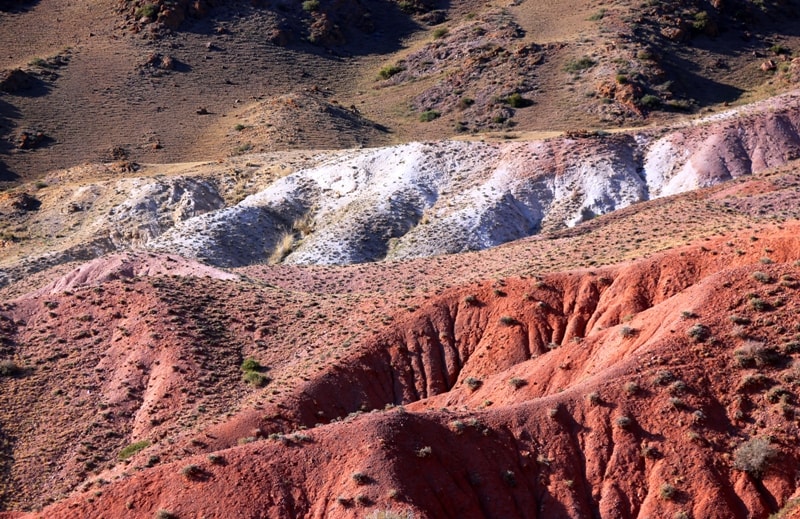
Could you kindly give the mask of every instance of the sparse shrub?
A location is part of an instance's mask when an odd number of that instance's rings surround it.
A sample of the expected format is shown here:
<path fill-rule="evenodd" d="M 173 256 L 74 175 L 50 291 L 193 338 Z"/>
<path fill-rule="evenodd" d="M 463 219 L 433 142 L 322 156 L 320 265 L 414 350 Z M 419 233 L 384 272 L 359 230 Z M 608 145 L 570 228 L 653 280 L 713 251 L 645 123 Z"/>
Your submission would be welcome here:
<path fill-rule="evenodd" d="M 471 305 L 475 305 L 479 302 L 478 301 L 477 297 L 474 295 L 468 295 L 464 298 L 464 302 L 468 305 L 473 306 Z"/>
<path fill-rule="evenodd" d="M 530 100 L 525 98 L 519 93 L 515 92 L 510 95 L 505 99 L 505 103 L 514 108 L 521 108 L 529 106 L 533 104 Z"/>
<path fill-rule="evenodd" d="M 367 495 L 363 494 L 358 494 L 356 497 L 356 501 L 359 505 L 363 506 L 367 506 L 371 504 L 372 504 L 372 500 Z"/>
<path fill-rule="evenodd" d="M 500 322 L 504 325 L 508 326 L 512 326 L 518 324 L 518 322 L 514 317 L 508 316 L 503 316 L 500 318 Z"/>
<path fill-rule="evenodd" d="M 432 34 L 434 39 L 439 39 L 445 36 L 449 33 L 449 30 L 445 27 L 439 27 L 435 29 L 434 30 Z"/>
<path fill-rule="evenodd" d="M 743 377 L 739 385 L 738 390 L 741 392 L 753 392 L 767 387 L 772 382 L 769 378 L 759 373 L 754 374 L 749 374 Z"/>
<path fill-rule="evenodd" d="M 780 44 L 776 44 L 771 46 L 769 50 L 775 54 L 776 55 L 786 54 L 790 54 L 791 51 L 787 48 L 783 46 Z"/>
<path fill-rule="evenodd" d="M 475 391 L 481 387 L 483 383 L 481 380 L 474 377 L 467 377 L 464 381 L 464 382 L 468 387 L 471 391 Z"/>
<path fill-rule="evenodd" d="M 772 309 L 772 305 L 766 301 L 765 301 L 759 297 L 754 297 L 749 300 L 751 307 L 755 310 L 760 312 L 764 312 L 768 311 Z"/>
<path fill-rule="evenodd" d="M 440 112 L 433 110 L 426 110 L 420 114 L 419 120 L 422 122 L 430 122 L 437 119 L 441 116 Z"/>
<path fill-rule="evenodd" d="M 755 341 L 748 341 L 740 348 L 734 351 L 734 357 L 739 367 L 746 368 L 757 367 L 774 366 L 779 364 L 785 359 L 774 347 L 768 346 L 761 342 Z"/>
<path fill-rule="evenodd" d="M 336 502 L 341 506 L 348 508 L 353 506 L 353 500 L 350 498 L 341 495 L 336 498 Z"/>
<path fill-rule="evenodd" d="M 595 392 L 588 393 L 586 397 L 589 403 L 594 406 L 599 405 L 601 402 L 601 398 L 599 393 L 595 391 Z"/>
<path fill-rule="evenodd" d="M 681 312 L 681 318 L 682 320 L 686 320 L 698 317 L 698 315 L 694 312 L 689 310 L 685 310 Z"/>
<path fill-rule="evenodd" d="M 470 107 L 475 103 L 474 99 L 468 97 L 464 97 L 459 99 L 458 104 L 458 108 L 462 110 L 466 109 Z"/>
<path fill-rule="evenodd" d="M 632 424 L 633 422 L 631 418 L 627 416 L 624 415 L 619 417 L 615 420 L 616 425 L 620 428 L 625 429 L 629 428 Z"/>
<path fill-rule="evenodd" d="M 669 370 L 659 370 L 656 374 L 655 378 L 654 378 L 653 382 L 658 385 L 665 385 L 669 383 L 675 379 L 675 376 L 673 372 Z"/>
<path fill-rule="evenodd" d="M 463 421 L 459 420 L 454 420 L 449 423 L 449 425 L 450 429 L 457 434 L 462 434 L 466 428 L 466 424 Z"/>
<path fill-rule="evenodd" d="M 669 400 L 670 405 L 676 409 L 681 409 L 686 407 L 686 406 L 685 402 L 681 399 L 676 397 L 671 397 Z"/>
<path fill-rule="evenodd" d="M 670 394 L 677 395 L 682 394 L 686 392 L 688 388 L 687 384 L 681 380 L 676 380 L 670 384 L 668 390 Z"/>
<path fill-rule="evenodd" d="M 320 8 L 320 4 L 319 0 L 304 0 L 302 3 L 302 9 L 306 12 L 317 12 Z"/>
<path fill-rule="evenodd" d="M 686 333 L 691 338 L 697 342 L 703 342 L 708 339 L 711 335 L 711 330 L 707 326 L 700 324 L 696 324 L 688 329 Z"/>
<path fill-rule="evenodd" d="M 640 391 L 640 387 L 639 384 L 633 381 L 631 381 L 624 384 L 623 389 L 627 394 L 631 396 L 636 394 Z"/>
<path fill-rule="evenodd" d="M 589 17 L 590 22 L 591 21 L 598 21 L 602 20 L 606 13 L 606 9 L 602 8 L 601 9 Z"/>
<path fill-rule="evenodd" d="M 767 284 L 769 283 L 773 283 L 774 279 L 768 274 L 760 271 L 756 271 L 751 274 L 751 277 L 757 281 Z"/>
<path fill-rule="evenodd" d="M 241 370 L 246 372 L 249 371 L 261 371 L 263 368 L 261 364 L 254 358 L 248 357 L 242 363 L 240 367 Z"/>
<path fill-rule="evenodd" d="M 122 449 L 118 455 L 119 460 L 123 460 L 128 459 L 140 451 L 146 448 L 151 445 L 150 440 L 144 440 L 130 444 Z"/>
<path fill-rule="evenodd" d="M 239 123 L 234 126 L 234 130 L 238 132 L 242 131 L 247 127 L 243 124 Z"/>
<path fill-rule="evenodd" d="M 675 498 L 677 493 L 677 489 L 673 486 L 665 482 L 659 489 L 659 496 L 664 500 L 671 500 Z"/>
<path fill-rule="evenodd" d="M 765 395 L 767 401 L 774 404 L 780 401 L 788 401 L 794 395 L 785 388 L 781 386 L 775 386 L 768 391 Z"/>
<path fill-rule="evenodd" d="M 181 469 L 181 474 L 188 479 L 193 480 L 199 479 L 203 475 L 203 470 L 199 466 L 194 464 L 191 464 L 186 466 Z"/>
<path fill-rule="evenodd" d="M 224 456 L 217 454 L 212 454 L 214 453 L 207 455 L 207 460 L 208 458 L 209 462 L 215 465 L 223 465 L 225 464 L 225 460 Z"/>
<path fill-rule="evenodd" d="M 557 418 L 557 417 L 559 413 L 559 406 L 557 406 L 548 409 L 548 414 L 549 418 L 553 419 Z"/>
<path fill-rule="evenodd" d="M 165 509 L 159 509 L 154 515 L 154 519 L 178 519 L 178 516 L 170 511 Z"/>
<path fill-rule="evenodd" d="M 527 381 L 525 379 L 514 377 L 513 377 L 509 380 L 509 384 L 515 389 L 518 389 L 526 385 L 527 385 Z"/>
<path fill-rule="evenodd" d="M 394 64 L 392 65 L 387 65 L 380 69 L 379 76 L 383 79 L 387 79 L 403 71 L 405 69 L 398 65 Z"/>
<path fill-rule="evenodd" d="M 751 322 L 751 320 L 745 316 L 737 315 L 738 314 L 734 314 L 729 317 L 729 318 L 732 323 L 740 325 L 749 325 Z"/>
<path fill-rule="evenodd" d="M 136 10 L 134 14 L 137 19 L 145 18 L 155 19 L 159 11 L 158 5 L 154 4 L 144 4 Z"/>
<path fill-rule="evenodd" d="M 772 446 L 767 438 L 755 437 L 742 443 L 734 452 L 734 468 L 746 472 L 755 478 L 760 479 L 769 467 L 770 463 L 777 457 L 778 451 Z"/>
<path fill-rule="evenodd" d="M 590 68 L 596 64 L 596 62 L 587 56 L 584 56 L 579 59 L 568 62 L 565 67 L 565 71 L 573 73 L 579 72 L 584 70 Z"/>
<path fill-rule="evenodd" d="M 23 369 L 18 364 L 13 361 L 9 360 L 0 361 L 0 377 L 14 377 L 19 375 L 23 373 Z"/>
<path fill-rule="evenodd" d="M 692 22 L 692 26 L 695 31 L 700 32 L 705 31 L 709 24 L 709 14 L 705 11 L 701 11 L 696 13 L 694 17 L 694 21 Z"/>
<path fill-rule="evenodd" d="M 363 472 L 354 472 L 350 477 L 355 481 L 357 485 L 364 485 L 368 484 L 372 479 Z"/>
<path fill-rule="evenodd" d="M 432 447 L 428 446 L 426 446 L 421 448 L 416 451 L 416 456 L 420 458 L 426 458 L 431 456 L 432 454 Z"/>
<path fill-rule="evenodd" d="M 639 99 L 639 105 L 645 108 L 652 109 L 658 108 L 661 104 L 661 100 L 658 96 L 650 94 L 646 94 Z"/>
<path fill-rule="evenodd" d="M 517 485 L 516 477 L 514 472 L 510 470 L 506 470 L 502 472 L 502 478 L 509 486 L 514 487 Z"/>
<path fill-rule="evenodd" d="M 626 326 L 621 327 L 619 331 L 620 335 L 624 338 L 630 338 L 636 336 L 638 332 L 635 328 L 626 325 Z"/>

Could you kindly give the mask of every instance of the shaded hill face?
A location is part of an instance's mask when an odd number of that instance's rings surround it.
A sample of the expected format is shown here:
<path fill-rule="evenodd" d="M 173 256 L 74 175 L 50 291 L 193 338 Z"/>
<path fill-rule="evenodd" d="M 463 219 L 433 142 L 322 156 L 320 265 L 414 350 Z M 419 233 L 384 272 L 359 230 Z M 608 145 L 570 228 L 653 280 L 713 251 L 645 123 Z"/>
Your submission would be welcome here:
<path fill-rule="evenodd" d="M 5 507 L 23 508 L 67 497 L 41 513 L 40 517 L 151 516 L 161 509 L 181 517 L 230 515 L 282 517 L 356 517 L 387 510 L 424 517 L 538 517 L 640 517 L 665 511 L 701 517 L 758 517 L 782 507 L 795 491 L 797 358 L 798 228 L 793 223 L 729 234 L 621 266 L 482 281 L 429 293 L 404 294 L 388 284 L 381 292 L 347 291 L 348 275 L 329 278 L 328 290 L 290 291 L 262 282 L 273 274 L 268 266 L 237 279 L 170 257 L 131 256 L 104 267 L 102 261 L 29 296 L 5 303 L 3 312 L 4 356 L 14 358 L 20 370 L 2 379 L 7 453 Z M 243 358 L 256 358 L 267 387 L 257 388 L 241 379 Z M 764 461 L 749 466 L 742 453 L 752 446 L 766 453 Z M 19 418 L 41 407 L 53 417 L 45 423 Z M 68 373 L 77 384 L 67 391 L 51 373 Z M 142 445 L 129 459 L 118 459 L 127 445 Z M 429 276 L 448 268 L 428 259 Z M 488 268 L 496 251 L 486 251 L 481 269 Z M 46 486 L 56 472 L 59 488 Z M 24 488 L 36 488 L 27 502 Z M 45 458 L 53 465 L 42 473 Z"/>
<path fill-rule="evenodd" d="M 567 1 L 562 8 L 522 3 L 488 7 L 474 2 L 296 2 L 97 2 L 89 8 L 56 0 L 44 0 L 1 12 L 0 46 L 12 50 L 0 58 L 0 181 L 12 183 L 40 178 L 51 170 L 99 160 L 163 162 L 215 159 L 246 152 L 313 147 L 327 149 L 496 132 L 609 128 L 672 120 L 702 108 L 757 99 L 795 86 L 800 66 L 790 55 L 800 44 L 789 4 L 754 6 L 745 1 L 714 6 L 687 3 L 645 7 L 622 2 L 601 8 L 585 1 Z M 277 107 L 259 123 L 249 120 L 273 101 L 314 91 L 321 97 L 284 113 Z"/>

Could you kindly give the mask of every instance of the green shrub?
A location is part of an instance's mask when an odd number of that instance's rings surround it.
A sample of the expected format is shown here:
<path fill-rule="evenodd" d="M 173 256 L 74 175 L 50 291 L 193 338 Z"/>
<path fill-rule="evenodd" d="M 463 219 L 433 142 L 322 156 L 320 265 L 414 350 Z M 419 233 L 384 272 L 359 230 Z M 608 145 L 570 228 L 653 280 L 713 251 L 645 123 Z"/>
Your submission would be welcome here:
<path fill-rule="evenodd" d="M 505 103 L 514 108 L 521 108 L 529 106 L 533 104 L 531 101 L 525 98 L 519 93 L 515 92 L 510 95 L 505 99 Z"/>
<path fill-rule="evenodd" d="M 154 4 L 145 4 L 137 9 L 135 12 L 135 17 L 138 19 L 145 18 L 145 17 L 153 19 L 158 15 L 159 9 L 158 5 Z"/>
<path fill-rule="evenodd" d="M 433 110 L 426 110 L 420 114 L 419 120 L 422 122 L 430 122 L 440 117 L 440 112 Z"/>
<path fill-rule="evenodd" d="M 566 65 L 564 69 L 566 72 L 570 72 L 574 73 L 582 71 L 590 68 L 596 64 L 596 62 L 587 56 L 584 56 L 579 59 L 570 61 Z"/>
<path fill-rule="evenodd" d="M 181 469 L 181 474 L 188 479 L 195 480 L 200 479 L 203 474 L 203 470 L 199 466 L 194 464 L 191 464 L 186 466 Z"/>
<path fill-rule="evenodd" d="M 658 108 L 661 104 L 661 100 L 658 96 L 650 94 L 646 94 L 640 98 L 639 103 L 640 106 L 650 109 Z"/>
<path fill-rule="evenodd" d="M 118 456 L 119 459 L 122 460 L 128 459 L 140 451 L 146 448 L 152 444 L 149 440 L 143 440 L 141 441 L 130 444 L 121 450 Z"/>
<path fill-rule="evenodd" d="M 249 371 L 262 371 L 263 367 L 256 359 L 248 357 L 242 362 L 241 366 L 241 370 L 246 372 Z"/>
<path fill-rule="evenodd" d="M 509 380 L 509 384 L 515 389 L 518 389 L 527 385 L 527 381 L 524 379 L 516 377 L 514 377 Z"/>
<path fill-rule="evenodd" d="M 686 333 L 691 338 L 697 342 L 703 342 L 708 339 L 711 335 L 711 330 L 707 326 L 700 324 L 696 324 L 688 329 Z"/>
<path fill-rule="evenodd" d="M 433 32 L 433 36 L 436 40 L 445 36 L 449 33 L 449 30 L 445 27 L 438 27 L 440 28 L 436 28 Z"/>
<path fill-rule="evenodd" d="M 320 4 L 319 0 L 304 0 L 302 3 L 302 9 L 306 12 L 315 12 L 319 10 Z"/>
<path fill-rule="evenodd" d="M 263 387 L 267 385 L 271 380 L 270 378 L 260 373 L 253 371 L 246 371 L 243 377 L 246 382 L 256 387 Z"/>
<path fill-rule="evenodd" d="M 379 76 L 383 79 L 387 79 L 403 71 L 404 68 L 396 64 L 387 65 L 380 69 Z"/>

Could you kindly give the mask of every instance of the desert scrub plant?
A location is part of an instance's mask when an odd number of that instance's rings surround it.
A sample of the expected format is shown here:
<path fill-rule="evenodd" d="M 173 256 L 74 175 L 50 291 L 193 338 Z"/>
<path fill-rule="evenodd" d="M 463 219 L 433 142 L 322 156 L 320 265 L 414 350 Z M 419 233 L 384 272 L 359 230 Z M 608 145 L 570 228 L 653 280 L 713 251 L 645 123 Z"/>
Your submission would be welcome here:
<path fill-rule="evenodd" d="M 742 368 L 746 368 L 772 366 L 776 366 L 780 364 L 784 361 L 784 357 L 773 347 L 758 341 L 748 341 L 742 346 L 734 351 L 734 358 L 738 366 Z"/>
<path fill-rule="evenodd" d="M 510 470 L 506 470 L 501 473 L 502 478 L 509 486 L 514 487 L 517 485 L 516 476 L 514 472 Z"/>
<path fill-rule="evenodd" d="M 751 274 L 752 278 L 757 281 L 765 284 L 774 283 L 775 280 L 768 274 L 761 271 L 756 271 Z"/>
<path fill-rule="evenodd" d="M 295 238 L 294 233 L 286 231 L 280 237 L 277 241 L 274 249 L 267 260 L 269 264 L 273 265 L 281 263 L 292 251 L 294 247 Z"/>
<path fill-rule="evenodd" d="M 749 298 L 750 306 L 755 310 L 761 312 L 766 312 L 772 310 L 772 305 L 768 302 L 757 296 Z"/>
<path fill-rule="evenodd" d="M 154 515 L 154 519 L 178 519 L 178 516 L 170 511 L 165 509 L 158 509 Z"/>
<path fill-rule="evenodd" d="M 383 67 L 379 70 L 379 77 L 385 80 L 403 71 L 405 69 L 401 66 L 396 64 L 390 64 L 392 65 L 387 65 Z"/>
<path fill-rule="evenodd" d="M 760 373 L 748 374 L 743 377 L 737 389 L 738 392 L 748 393 L 757 391 L 766 388 L 772 383 L 771 379 Z"/>
<path fill-rule="evenodd" d="M 659 497 L 664 500 L 672 500 L 676 497 L 677 493 L 677 489 L 670 484 L 664 483 L 659 489 Z"/>
<path fill-rule="evenodd" d="M 352 507 L 353 505 L 353 501 L 352 499 L 341 495 L 336 498 L 336 502 L 341 506 L 347 508 Z"/>
<path fill-rule="evenodd" d="M 630 381 L 625 383 L 623 387 L 623 391 L 630 396 L 636 395 L 641 389 L 638 383 L 634 381 Z"/>
<path fill-rule="evenodd" d="M 508 316 L 503 316 L 499 319 L 501 324 L 508 326 L 514 326 L 514 325 L 518 324 L 518 322 L 514 317 Z"/>
<path fill-rule="evenodd" d="M 301 5 L 303 10 L 310 13 L 318 11 L 320 8 L 320 4 L 319 0 L 304 0 Z"/>
<path fill-rule="evenodd" d="M 651 94 L 647 94 L 643 96 L 638 100 L 639 106 L 652 110 L 660 107 L 662 103 L 661 97 Z"/>
<path fill-rule="evenodd" d="M 768 469 L 771 463 L 778 455 L 778 451 L 772 446 L 767 438 L 759 437 L 755 437 L 742 443 L 734 452 L 734 468 L 747 473 L 756 479 L 760 479 Z"/>
<path fill-rule="evenodd" d="M 506 98 L 504 100 L 505 103 L 514 108 L 522 108 L 530 106 L 533 104 L 531 100 L 524 98 L 519 92 L 514 92 Z"/>
<path fill-rule="evenodd" d="M 449 427 L 453 432 L 457 434 L 461 434 L 465 431 L 466 427 L 466 425 L 463 421 L 459 420 L 454 420 L 449 423 Z"/>
<path fill-rule="evenodd" d="M 440 112 L 433 110 L 426 110 L 420 114 L 419 119 L 422 122 L 430 122 L 437 119 L 441 116 Z"/>
<path fill-rule="evenodd" d="M 599 393 L 595 391 L 586 395 L 587 401 L 588 401 L 590 405 L 595 406 L 600 405 L 601 401 L 601 398 Z"/>
<path fill-rule="evenodd" d="M 597 63 L 588 56 L 584 56 L 576 60 L 573 60 L 567 63 L 564 68 L 565 72 L 576 73 L 590 68 Z"/>
<path fill-rule="evenodd" d="M 157 4 L 144 4 L 135 11 L 134 16 L 138 19 L 146 18 L 155 19 L 159 11 L 159 8 Z"/>
<path fill-rule="evenodd" d="M 195 480 L 200 479 L 203 474 L 202 468 L 194 464 L 190 464 L 183 467 L 180 472 L 182 476 L 186 478 L 191 480 Z"/>
<path fill-rule="evenodd" d="M 474 295 L 467 295 L 464 299 L 464 303 L 471 306 L 475 305 L 479 302 L 478 301 L 477 297 Z"/>
<path fill-rule="evenodd" d="M 434 39 L 438 39 L 442 38 L 448 34 L 449 32 L 448 28 L 444 27 L 439 27 L 435 29 L 434 29 L 432 34 Z"/>
<path fill-rule="evenodd" d="M 240 369 L 245 372 L 250 371 L 262 371 L 263 367 L 257 360 L 251 357 L 247 357 L 241 364 Z"/>
<path fill-rule="evenodd" d="M 225 460 L 224 456 L 217 454 L 212 453 L 207 456 L 207 458 L 209 462 L 215 465 L 224 465 L 226 460 Z"/>
<path fill-rule="evenodd" d="M 474 377 L 467 377 L 464 381 L 464 382 L 471 391 L 475 391 L 481 387 L 483 383 L 481 380 Z"/>
<path fill-rule="evenodd" d="M 675 380 L 675 376 L 673 372 L 669 370 L 659 370 L 656 375 L 653 381 L 655 384 L 663 386 Z"/>
<path fill-rule="evenodd" d="M 358 471 L 351 474 L 351 477 L 356 484 L 361 486 L 362 485 L 366 485 L 371 482 L 371 478 L 363 472 Z"/>
<path fill-rule="evenodd" d="M 419 458 L 426 458 L 431 456 L 432 454 L 432 447 L 428 446 L 427 446 L 421 448 L 416 451 L 416 456 Z"/>
<path fill-rule="evenodd" d="M 118 455 L 119 460 L 125 460 L 131 457 L 142 450 L 150 446 L 151 442 L 148 440 L 143 440 L 138 442 L 132 443 L 123 448 Z"/>
<path fill-rule="evenodd" d="M 789 404 L 794 395 L 789 391 L 785 388 L 781 386 L 775 386 L 768 391 L 765 395 L 766 400 L 771 403 L 775 404 L 782 401 Z"/>
<path fill-rule="evenodd" d="M 697 342 L 703 342 L 707 340 L 711 335 L 711 330 L 707 326 L 698 323 L 689 328 L 686 333 L 692 339 Z"/>
<path fill-rule="evenodd" d="M 622 429 L 626 429 L 630 427 L 631 426 L 633 422 L 631 418 L 625 415 L 621 416 L 619 416 L 615 421 L 615 423 L 618 427 Z"/>
<path fill-rule="evenodd" d="M 527 385 L 527 381 L 524 379 L 516 377 L 512 377 L 509 381 L 509 385 L 511 385 L 514 389 L 518 389 Z"/>
<path fill-rule="evenodd" d="M 24 370 L 16 362 L 9 360 L 0 361 L 0 377 L 14 377 L 18 376 L 22 374 Z"/>
<path fill-rule="evenodd" d="M 638 332 L 635 328 L 625 325 L 627 326 L 622 326 L 619 331 L 620 335 L 624 338 L 630 338 L 636 336 Z"/>

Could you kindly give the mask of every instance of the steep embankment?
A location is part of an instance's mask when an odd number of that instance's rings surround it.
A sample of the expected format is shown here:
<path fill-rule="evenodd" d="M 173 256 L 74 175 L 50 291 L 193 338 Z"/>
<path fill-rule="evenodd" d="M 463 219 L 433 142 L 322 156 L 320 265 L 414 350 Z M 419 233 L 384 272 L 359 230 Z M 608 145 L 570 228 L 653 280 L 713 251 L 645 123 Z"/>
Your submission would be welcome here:
<path fill-rule="evenodd" d="M 798 305 L 800 244 L 796 223 L 761 233 L 754 241 L 749 233 L 725 236 L 621 266 L 488 282 L 451 289 L 431 299 L 411 314 L 396 313 L 392 322 L 354 348 L 331 344 L 325 353 L 329 361 L 304 373 L 276 368 L 274 381 L 263 392 L 271 397 L 216 424 L 200 425 L 194 436 L 171 436 L 188 449 L 182 461 L 155 466 L 109 484 L 97 480 L 83 492 L 42 511 L 41 517 L 151 517 L 159 508 L 181 517 L 199 515 L 222 518 L 227 515 L 283 517 L 356 517 L 388 510 L 423 517 L 711 517 L 763 517 L 783 506 L 795 491 L 798 368 Z M 132 460 L 136 467 L 171 442 L 168 435 Z"/>

